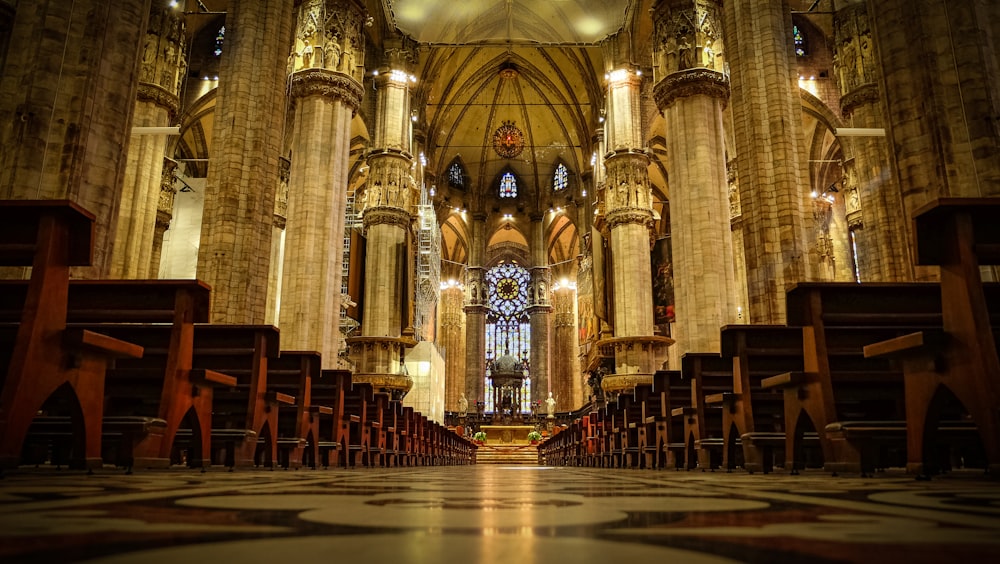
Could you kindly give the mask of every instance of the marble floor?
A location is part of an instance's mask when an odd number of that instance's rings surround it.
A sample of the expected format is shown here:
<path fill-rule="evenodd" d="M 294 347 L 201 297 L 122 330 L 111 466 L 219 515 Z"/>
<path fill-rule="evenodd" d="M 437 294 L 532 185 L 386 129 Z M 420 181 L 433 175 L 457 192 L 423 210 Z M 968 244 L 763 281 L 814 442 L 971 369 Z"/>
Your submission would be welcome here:
<path fill-rule="evenodd" d="M 901 474 L 880 474 L 873 478 L 835 477 L 819 472 L 800 475 L 618 470 L 479 465 L 470 467 L 226 472 L 221 469 L 200 473 L 182 469 L 126 475 L 110 469 L 91 474 L 35 468 L 7 473 L 0 481 L 0 562 L 192 563 L 196 562 L 296 564 L 315 562 L 476 563 L 662 562 L 701 563 L 730 562 L 856 562 L 1000 562 L 1000 482 L 985 480 L 981 473 L 956 473 L 924 483 Z"/>

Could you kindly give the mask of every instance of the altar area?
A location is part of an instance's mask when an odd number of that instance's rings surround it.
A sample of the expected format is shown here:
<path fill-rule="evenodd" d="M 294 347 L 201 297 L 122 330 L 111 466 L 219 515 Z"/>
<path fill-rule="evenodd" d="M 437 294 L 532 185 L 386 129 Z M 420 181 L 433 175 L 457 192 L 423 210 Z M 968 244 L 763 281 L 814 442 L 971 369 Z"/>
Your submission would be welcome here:
<path fill-rule="evenodd" d="M 530 444 L 527 434 L 536 428 L 530 425 L 481 425 L 480 430 L 486 433 L 486 439 L 485 444 L 518 445 L 526 445 Z"/>

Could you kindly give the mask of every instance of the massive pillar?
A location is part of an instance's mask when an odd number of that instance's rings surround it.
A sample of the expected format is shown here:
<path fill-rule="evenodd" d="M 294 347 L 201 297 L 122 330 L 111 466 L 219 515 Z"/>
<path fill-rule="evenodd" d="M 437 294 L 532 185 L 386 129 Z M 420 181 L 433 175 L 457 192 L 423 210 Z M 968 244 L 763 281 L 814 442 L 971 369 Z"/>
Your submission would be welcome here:
<path fill-rule="evenodd" d="M 465 315 L 463 311 L 464 299 L 464 293 L 461 287 L 456 285 L 450 285 L 441 290 L 439 305 L 439 337 L 438 342 L 445 352 L 445 409 L 449 411 L 458 411 L 460 397 L 465 393 L 467 401 L 476 401 L 470 400 L 465 388 Z"/>
<path fill-rule="evenodd" d="M 674 283 L 677 352 L 720 352 L 720 327 L 736 319 L 735 287 L 723 117 L 723 111 L 729 97 L 729 80 L 722 71 L 724 58 L 721 23 L 721 2 L 717 0 L 661 0 L 654 9 L 658 80 L 654 92 L 656 102 L 665 119 L 670 181 L 670 214 Z"/>
<path fill-rule="evenodd" d="M 93 266 L 76 273 L 88 277 L 106 277 L 111 270 L 111 255 L 138 80 L 138 58 L 151 0 L 37 0 L 22 4 L 16 11 L 8 42 L 13 48 L 7 53 L 0 86 L 0 190 L 0 199 L 71 199 L 96 215 Z"/>
<path fill-rule="evenodd" d="M 654 335 L 650 245 L 650 234 L 653 222 L 652 195 L 648 177 L 649 157 L 644 150 L 640 96 L 641 75 L 634 68 L 620 67 L 610 71 L 607 80 L 607 133 L 605 157 L 606 183 L 603 193 L 604 221 L 610 242 L 613 301 L 613 323 L 614 337 L 598 341 L 602 356 L 614 356 L 615 374 L 604 377 L 603 390 L 613 393 L 629 390 L 639 383 L 652 383 L 652 373 L 661 366 L 671 339 Z"/>
<path fill-rule="evenodd" d="M 485 251 L 485 230 L 486 214 L 481 212 L 473 212 L 472 217 L 468 267 L 465 274 L 466 302 L 464 310 L 466 315 L 465 378 L 465 394 L 471 406 L 477 401 L 485 401 L 485 328 L 488 305 L 487 288 L 483 263 Z"/>
<path fill-rule="evenodd" d="M 573 286 L 556 283 L 552 292 L 553 322 L 553 330 L 550 360 L 552 369 L 550 380 L 557 411 L 570 411 L 578 408 L 584 401 L 583 379 L 581 375 L 578 354 L 576 291 Z"/>
<path fill-rule="evenodd" d="M 551 282 L 543 226 L 544 214 L 534 212 L 531 216 L 531 249 L 532 267 L 530 271 L 529 300 L 527 311 L 529 315 L 531 335 L 530 352 L 530 370 L 532 387 L 531 394 L 531 402 L 544 402 L 552 389 L 550 381 L 550 321 L 552 308 L 550 297 Z"/>
<path fill-rule="evenodd" d="M 791 19 L 788 1 L 726 0 L 725 7 L 726 62 L 731 70 L 731 99 L 736 155 L 740 177 L 740 195 L 748 291 L 749 323 L 783 323 L 785 318 L 785 291 L 792 284 L 807 279 L 811 271 L 805 224 L 812 210 L 805 205 L 810 198 L 808 184 L 804 181 L 800 164 L 802 119 L 793 61 Z"/>
<path fill-rule="evenodd" d="M 996 77 L 1000 71 L 995 45 L 1000 41 L 1000 4 L 993 2 L 952 2 L 937 0 L 917 3 L 901 0 L 867 1 L 880 73 L 879 94 L 886 111 L 887 143 L 903 202 L 902 222 L 909 227 L 911 212 L 933 198 L 944 196 L 959 197 L 994 196 L 1000 194 L 1000 128 L 996 127 L 1000 104 Z M 918 269 L 916 278 L 928 278 L 927 269 Z M 911 231 L 910 241 L 912 257 L 913 235 Z"/>
<path fill-rule="evenodd" d="M 162 176 L 167 135 L 161 132 L 133 134 L 129 147 L 113 252 L 111 276 L 115 278 L 142 278 L 155 277 L 157 272 L 151 270 L 158 211 L 161 196 Z M 172 124 L 179 108 L 179 92 L 182 81 L 186 78 L 185 25 L 182 11 L 158 2 L 151 7 L 139 68 L 139 84 L 133 119 L 133 127 L 149 128 L 164 127 Z"/>
<path fill-rule="evenodd" d="M 283 348 L 291 350 L 315 350 L 321 352 L 325 369 L 337 366 L 340 343 L 342 256 L 351 136 L 351 122 L 361 103 L 363 88 L 355 68 L 345 68 L 342 63 L 348 52 L 354 61 L 360 61 L 363 54 L 363 8 L 352 0 L 314 0 L 300 5 L 294 47 L 291 56 L 290 92 L 294 106 L 294 123 L 290 141 L 291 157 L 283 271 L 279 316 Z"/>
<path fill-rule="evenodd" d="M 856 244 L 859 276 L 862 282 L 913 280 L 913 264 L 909 250 L 907 221 L 903 220 L 902 200 L 896 180 L 890 168 L 888 149 L 885 138 L 869 136 L 839 138 L 845 149 L 844 175 L 844 193 L 848 224 Z M 848 5 L 838 10 L 834 18 L 835 74 L 840 89 L 842 110 L 851 127 L 876 129 L 885 127 L 879 91 L 879 71 L 866 4 L 859 3 Z"/>
<path fill-rule="evenodd" d="M 413 159 L 411 152 L 410 83 L 409 67 L 414 62 L 408 51 L 386 52 L 389 57 L 388 65 L 380 69 L 376 81 L 377 102 L 375 116 L 373 147 L 368 159 L 370 170 L 364 194 L 365 207 L 362 219 L 367 238 L 366 245 L 364 309 L 360 336 L 348 338 L 357 367 L 354 382 L 370 382 L 377 388 L 405 393 L 412 385 L 412 380 L 405 372 L 401 359 L 406 348 L 413 346 L 413 298 L 415 213 L 419 195 L 411 174 Z"/>
<path fill-rule="evenodd" d="M 231 0 L 227 10 L 225 44 L 222 55 L 212 145 L 206 187 L 197 274 L 212 287 L 212 321 L 219 323 L 262 323 L 266 317 L 267 287 L 269 279 L 274 202 L 285 117 L 286 54 L 291 35 L 292 3 L 285 0 Z"/>

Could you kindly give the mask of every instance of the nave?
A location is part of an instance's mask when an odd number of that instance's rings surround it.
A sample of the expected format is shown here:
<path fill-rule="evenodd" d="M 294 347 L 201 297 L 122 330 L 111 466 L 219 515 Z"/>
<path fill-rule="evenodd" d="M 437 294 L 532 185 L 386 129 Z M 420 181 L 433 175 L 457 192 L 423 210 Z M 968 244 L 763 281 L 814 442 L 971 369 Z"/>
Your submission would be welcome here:
<path fill-rule="evenodd" d="M 926 482 L 890 472 L 871 478 L 834 478 L 823 472 L 804 471 L 800 476 L 690 471 L 656 471 L 475 465 L 458 467 L 296 471 L 237 471 L 176 469 L 129 474 L 103 469 L 93 473 L 24 468 L 7 474 L 0 484 L 0 560 L 7 562 L 100 562 L 104 563 L 255 562 L 635 562 L 811 562 L 989 562 L 1000 556 L 1000 491 L 979 472 L 958 471 Z"/>

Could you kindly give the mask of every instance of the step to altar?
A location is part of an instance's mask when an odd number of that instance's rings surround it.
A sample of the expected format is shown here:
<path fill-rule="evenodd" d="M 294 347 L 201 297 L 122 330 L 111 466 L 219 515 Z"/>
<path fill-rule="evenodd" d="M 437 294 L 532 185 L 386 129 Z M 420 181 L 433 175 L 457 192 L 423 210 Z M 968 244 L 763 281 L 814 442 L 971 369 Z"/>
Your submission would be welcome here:
<path fill-rule="evenodd" d="M 538 451 L 536 446 L 532 445 L 490 445 L 488 443 L 478 447 L 476 460 L 477 464 L 522 465 L 538 465 Z"/>

